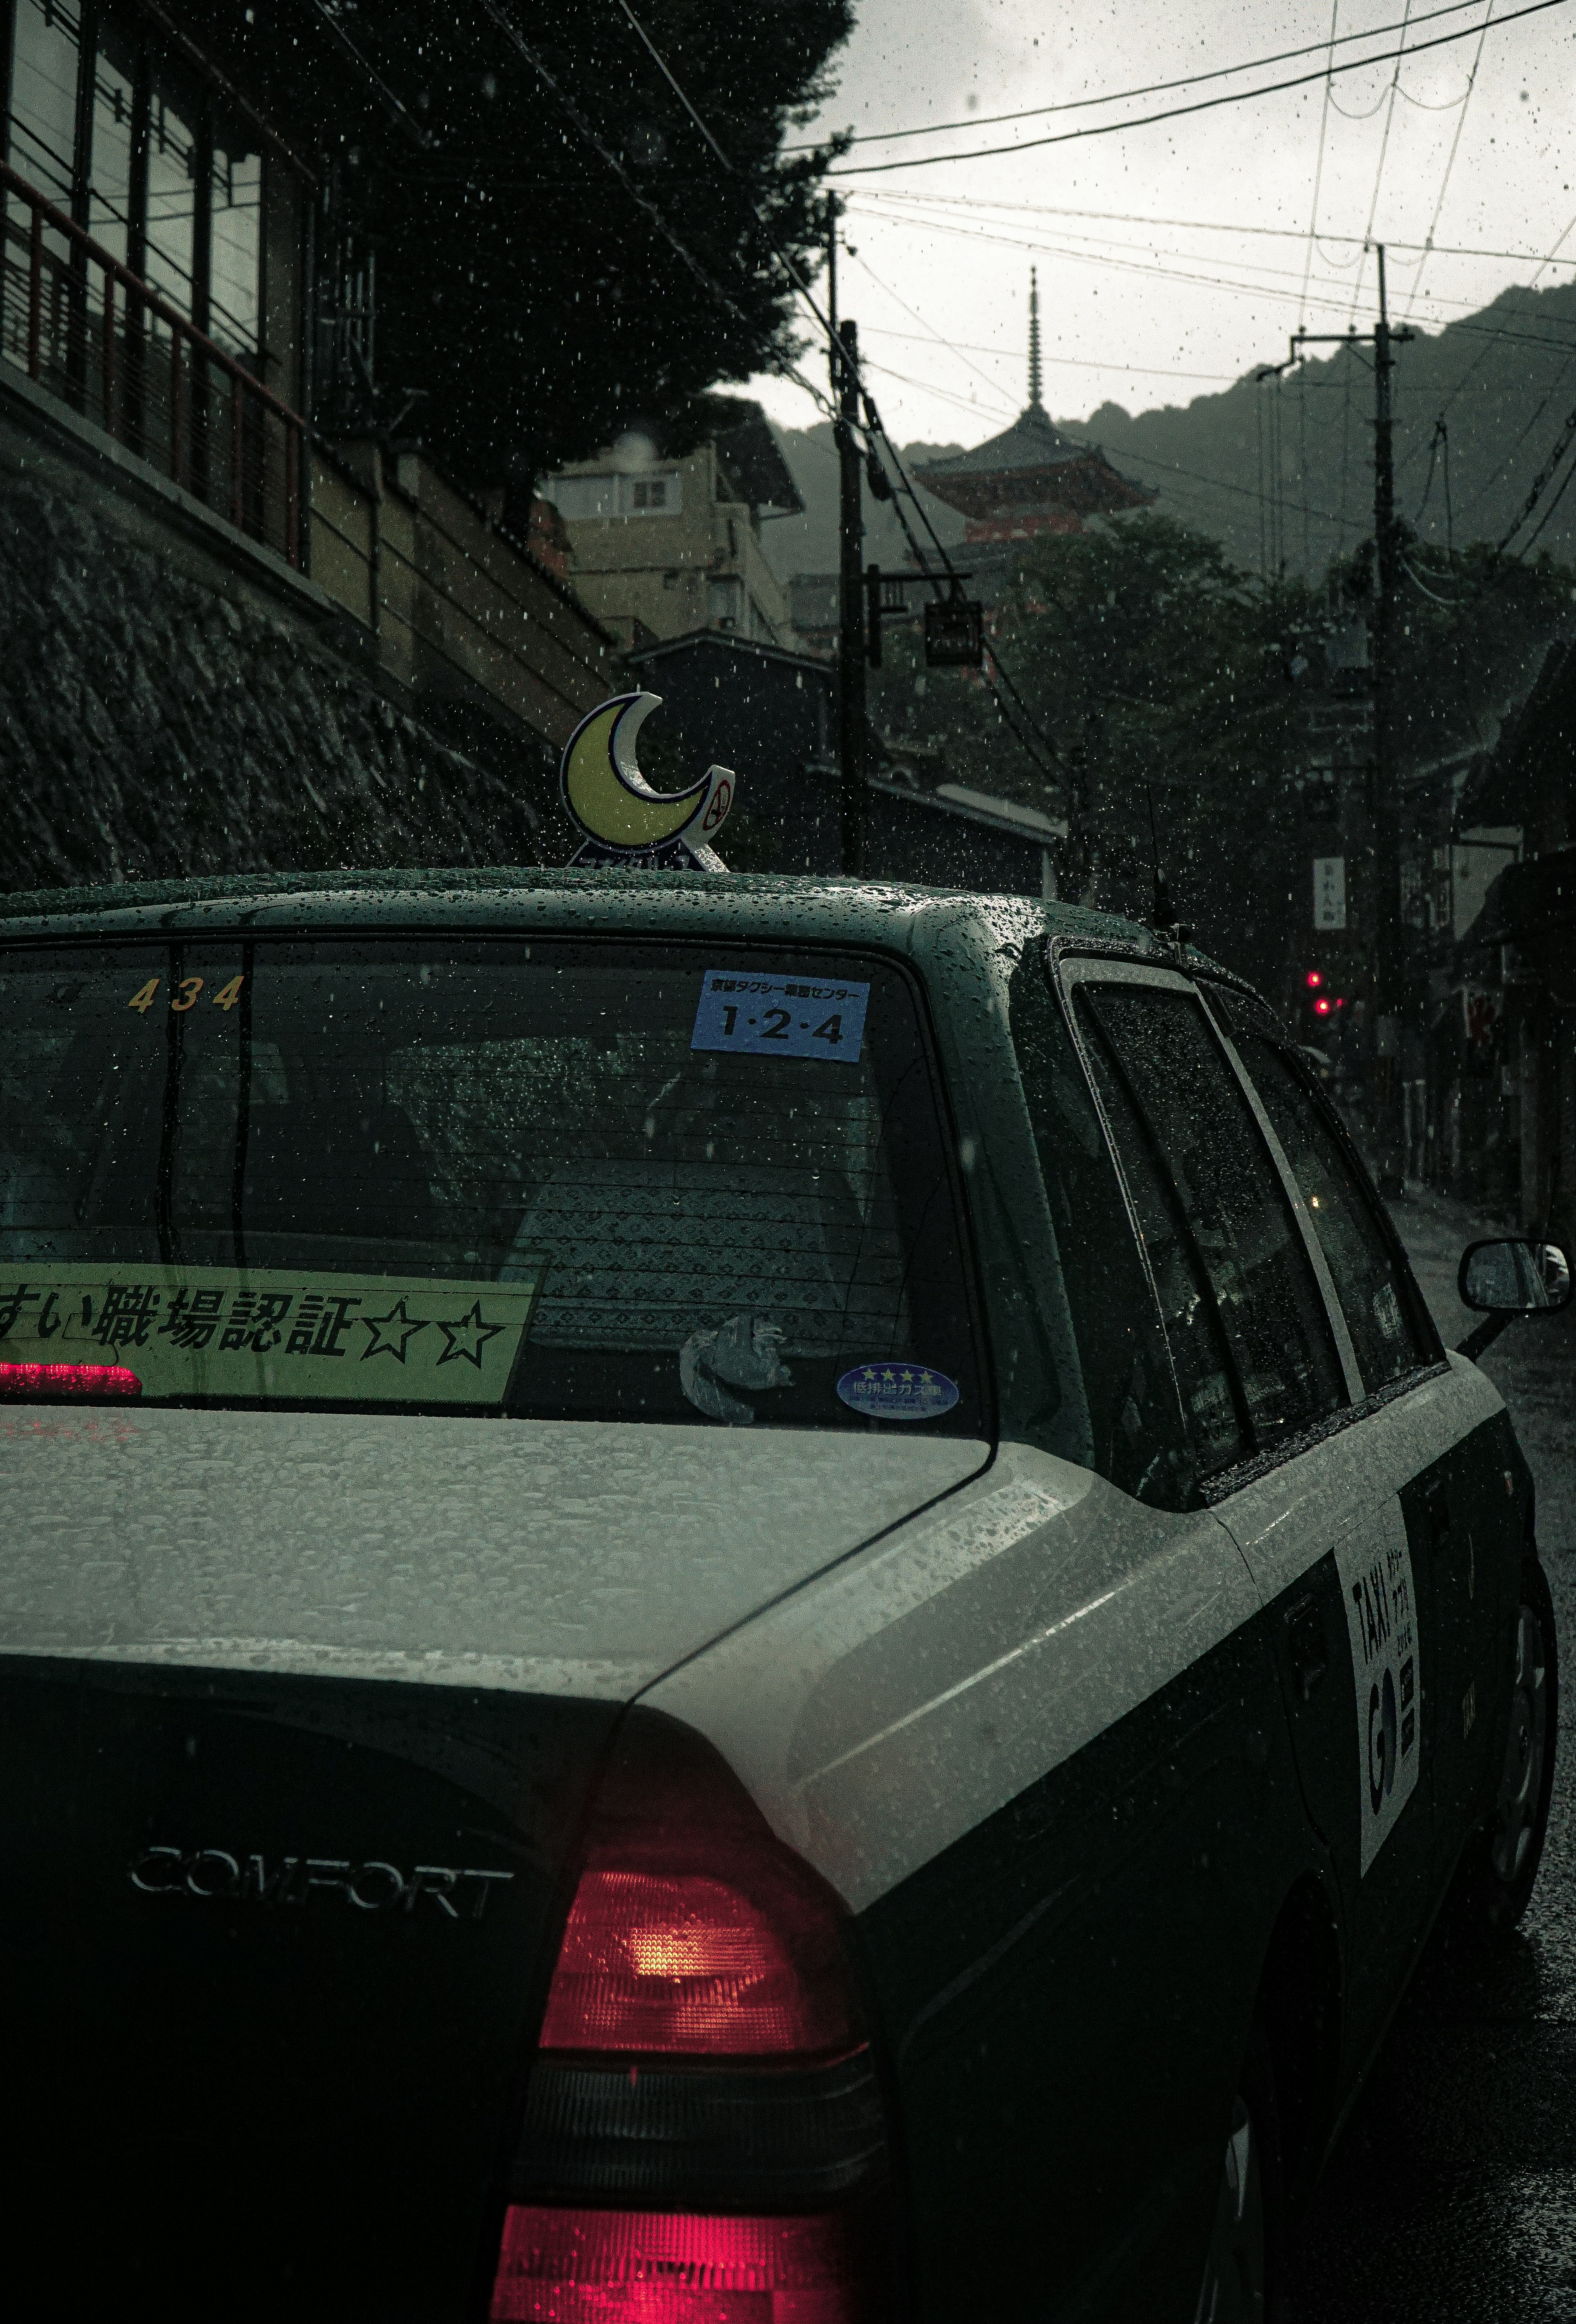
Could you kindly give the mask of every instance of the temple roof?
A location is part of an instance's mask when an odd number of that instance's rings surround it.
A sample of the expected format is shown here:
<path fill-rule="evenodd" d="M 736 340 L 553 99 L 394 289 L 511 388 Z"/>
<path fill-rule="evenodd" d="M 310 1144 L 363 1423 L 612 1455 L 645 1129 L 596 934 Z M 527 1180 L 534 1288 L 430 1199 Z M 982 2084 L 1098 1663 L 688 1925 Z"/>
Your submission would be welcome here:
<path fill-rule="evenodd" d="M 1035 471 L 1088 457 L 1092 447 L 1065 438 L 1055 426 L 1041 405 L 1030 403 L 1008 429 L 975 447 L 917 468 L 914 473 L 928 481 L 968 476 Z"/>

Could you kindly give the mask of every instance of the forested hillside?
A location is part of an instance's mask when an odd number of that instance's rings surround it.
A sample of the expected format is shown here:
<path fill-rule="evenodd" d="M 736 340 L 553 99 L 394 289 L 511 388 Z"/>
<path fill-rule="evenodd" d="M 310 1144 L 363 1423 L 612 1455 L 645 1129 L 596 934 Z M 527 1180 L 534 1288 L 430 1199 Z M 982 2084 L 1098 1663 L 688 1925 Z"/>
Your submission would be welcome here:
<path fill-rule="evenodd" d="M 1275 385 L 1245 378 L 1221 393 L 1133 415 L 1108 402 L 1083 420 L 1057 417 L 1066 433 L 1097 442 L 1124 472 L 1159 488 L 1158 510 L 1214 537 L 1240 567 L 1319 575 L 1338 550 L 1353 547 L 1372 530 L 1372 382 L 1369 349 L 1338 347 Z M 1488 309 L 1397 348 L 1395 385 L 1397 509 L 1404 520 L 1432 542 L 1498 541 L 1512 524 L 1576 403 L 1576 282 L 1544 290 L 1508 290 Z M 768 546 L 782 571 L 829 571 L 835 566 L 836 474 L 829 426 L 785 434 L 786 447 L 807 508 L 806 517 L 768 528 Z M 1576 493 L 1570 493 L 1544 524 L 1535 545 L 1564 561 L 1576 556 Z M 866 554 L 895 565 L 903 561 L 903 538 L 886 511 L 877 509 Z M 1520 548 L 1545 515 L 1568 470 L 1563 467 L 1512 545 Z M 961 538 L 961 520 L 930 504 L 937 530 L 950 544 Z M 911 456 L 919 462 L 947 447 L 915 445 Z"/>

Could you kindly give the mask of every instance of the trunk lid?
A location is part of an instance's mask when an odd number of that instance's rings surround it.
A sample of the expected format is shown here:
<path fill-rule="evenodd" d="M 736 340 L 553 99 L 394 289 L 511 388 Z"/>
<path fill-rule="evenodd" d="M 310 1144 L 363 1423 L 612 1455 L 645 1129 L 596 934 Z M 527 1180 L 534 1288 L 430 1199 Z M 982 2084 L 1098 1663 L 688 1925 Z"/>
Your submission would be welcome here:
<path fill-rule="evenodd" d="M 0 1577 L 0 1716 L 7 1770 L 0 1858 L 0 1950 L 13 1976 L 14 2116 L 28 2128 L 14 2206 L 55 2273 L 167 2315 L 436 2320 L 484 2311 L 496 2191 L 514 2135 L 576 1831 L 620 1707 L 665 1668 L 977 1469 L 986 1448 L 963 1441 L 390 1416 L 37 1408 L 0 1414 L 7 1543 Z"/>

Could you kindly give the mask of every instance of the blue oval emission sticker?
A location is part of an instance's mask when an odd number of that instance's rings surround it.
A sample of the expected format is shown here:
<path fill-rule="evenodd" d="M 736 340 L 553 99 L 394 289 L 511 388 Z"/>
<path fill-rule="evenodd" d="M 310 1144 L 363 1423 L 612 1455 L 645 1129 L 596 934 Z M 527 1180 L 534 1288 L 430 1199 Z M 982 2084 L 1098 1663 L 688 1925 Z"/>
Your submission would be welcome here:
<path fill-rule="evenodd" d="M 910 1363 L 893 1362 L 858 1366 L 845 1373 L 837 1382 L 836 1392 L 840 1399 L 857 1412 L 879 1419 L 900 1421 L 929 1420 L 947 1412 L 959 1402 L 960 1389 L 949 1377 L 935 1370 Z"/>

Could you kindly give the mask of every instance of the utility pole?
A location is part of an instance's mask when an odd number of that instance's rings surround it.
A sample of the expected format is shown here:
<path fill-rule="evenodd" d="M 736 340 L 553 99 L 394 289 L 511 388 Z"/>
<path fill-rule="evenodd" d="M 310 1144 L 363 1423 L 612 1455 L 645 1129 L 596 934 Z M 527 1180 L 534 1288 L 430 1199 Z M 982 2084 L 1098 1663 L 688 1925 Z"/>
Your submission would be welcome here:
<path fill-rule="evenodd" d="M 1401 1042 L 1406 977 L 1401 892 L 1400 792 L 1395 749 L 1394 664 L 1401 569 L 1400 543 L 1396 523 L 1391 376 L 1395 368 L 1394 348 L 1415 337 L 1410 329 L 1393 329 L 1388 321 L 1385 246 L 1378 244 L 1378 316 L 1373 332 L 1317 335 L 1300 330 L 1291 337 L 1292 358 L 1306 345 L 1372 343 L 1375 377 L 1374 468 L 1375 601 L 1371 624 L 1372 745 L 1366 804 L 1370 842 L 1364 933 L 1369 965 L 1369 1028 L 1373 1070 L 1369 1093 L 1378 1174 L 1385 1192 L 1399 1192 L 1405 1172 L 1405 1139 Z"/>
<path fill-rule="evenodd" d="M 1405 976 L 1401 910 L 1399 784 L 1394 761 L 1393 687 L 1395 632 L 1400 579 L 1399 542 L 1396 529 L 1391 376 L 1395 362 L 1387 315 L 1385 248 L 1378 244 L 1379 316 L 1373 335 L 1375 355 L 1375 525 L 1377 597 L 1373 632 L 1374 781 L 1370 807 L 1375 831 L 1377 907 L 1376 949 L 1381 1012 L 1396 1018 L 1400 1010 Z"/>
<path fill-rule="evenodd" d="M 829 315 L 833 328 L 830 354 L 832 395 L 836 412 L 834 436 L 840 471 L 839 645 L 838 697 L 842 868 L 848 874 L 859 873 L 865 804 L 864 785 L 868 750 L 865 624 L 863 605 L 862 466 L 856 433 L 860 407 L 856 325 L 839 318 L 836 301 L 837 207 L 834 200 L 828 205 L 828 273 Z"/>

